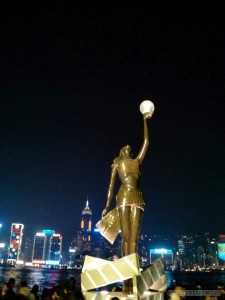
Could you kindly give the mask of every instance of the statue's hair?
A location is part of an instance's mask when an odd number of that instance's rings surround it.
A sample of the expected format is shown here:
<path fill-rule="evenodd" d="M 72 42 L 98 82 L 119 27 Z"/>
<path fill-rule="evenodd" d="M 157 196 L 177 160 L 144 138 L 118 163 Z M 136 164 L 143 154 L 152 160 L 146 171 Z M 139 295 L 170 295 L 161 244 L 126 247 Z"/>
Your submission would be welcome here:
<path fill-rule="evenodd" d="M 119 162 L 117 161 L 121 160 L 122 156 L 123 158 L 123 153 L 125 149 L 129 146 L 129 147 L 131 146 L 127 145 L 125 146 L 120 149 L 119 156 L 117 157 L 113 160 L 113 164 Z"/>
<path fill-rule="evenodd" d="M 119 153 L 119 157 L 121 157 L 122 156 L 125 149 L 126 149 L 128 145 L 127 145 L 123 147 L 122 147 Z"/>

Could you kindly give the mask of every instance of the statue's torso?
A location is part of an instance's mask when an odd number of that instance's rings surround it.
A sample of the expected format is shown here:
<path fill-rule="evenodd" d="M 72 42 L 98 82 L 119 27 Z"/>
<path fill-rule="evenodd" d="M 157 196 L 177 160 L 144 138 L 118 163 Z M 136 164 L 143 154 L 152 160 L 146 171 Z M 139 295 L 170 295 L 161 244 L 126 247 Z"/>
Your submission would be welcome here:
<path fill-rule="evenodd" d="M 117 163 L 117 169 L 121 182 L 121 186 L 118 193 L 116 198 L 117 206 L 117 207 L 134 205 L 144 209 L 144 200 L 141 191 L 139 190 L 138 183 L 140 174 L 139 169 L 139 161 L 136 159 L 125 159 L 118 162 Z"/>

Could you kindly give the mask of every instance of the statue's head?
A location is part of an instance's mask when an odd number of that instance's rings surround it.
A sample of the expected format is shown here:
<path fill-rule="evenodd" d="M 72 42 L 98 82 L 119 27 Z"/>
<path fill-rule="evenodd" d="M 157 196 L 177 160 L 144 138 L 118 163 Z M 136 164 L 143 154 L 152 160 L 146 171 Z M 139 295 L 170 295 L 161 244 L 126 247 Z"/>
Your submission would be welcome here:
<path fill-rule="evenodd" d="M 115 158 L 113 162 L 116 163 L 121 160 L 126 159 L 132 158 L 131 157 L 131 148 L 128 144 L 127 146 L 125 146 L 122 148 L 121 149 L 118 157 Z"/>
<path fill-rule="evenodd" d="M 130 158 L 131 156 L 131 148 L 128 144 L 127 146 L 124 146 L 120 151 L 119 157 L 122 158 Z"/>

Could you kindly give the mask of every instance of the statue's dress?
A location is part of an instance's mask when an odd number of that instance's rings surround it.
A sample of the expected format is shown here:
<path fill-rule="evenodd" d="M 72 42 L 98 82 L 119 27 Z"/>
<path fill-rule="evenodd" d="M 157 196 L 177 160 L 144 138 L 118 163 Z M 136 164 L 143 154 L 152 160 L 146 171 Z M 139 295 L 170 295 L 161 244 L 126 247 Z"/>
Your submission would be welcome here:
<path fill-rule="evenodd" d="M 144 210 L 144 205 L 145 205 L 142 193 L 139 188 L 138 186 L 139 176 L 140 176 L 139 169 L 139 163 L 138 159 L 124 159 L 116 162 L 117 166 L 117 170 L 121 181 L 121 185 L 117 195 L 116 198 L 116 205 L 118 209 L 125 206 L 137 207 L 143 210 Z"/>

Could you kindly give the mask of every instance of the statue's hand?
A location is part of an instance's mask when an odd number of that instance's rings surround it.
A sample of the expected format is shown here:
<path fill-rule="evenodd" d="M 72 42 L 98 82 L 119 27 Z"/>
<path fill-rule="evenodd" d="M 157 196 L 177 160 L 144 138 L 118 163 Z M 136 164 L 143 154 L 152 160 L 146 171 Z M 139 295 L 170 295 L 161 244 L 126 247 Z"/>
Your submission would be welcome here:
<path fill-rule="evenodd" d="M 105 207 L 102 213 L 102 218 L 107 214 L 108 210 L 108 209 L 109 208 Z"/>
<path fill-rule="evenodd" d="M 149 113 L 144 113 L 143 116 L 144 119 L 150 119 L 152 117 L 153 113 L 151 112 L 147 112 Z"/>

